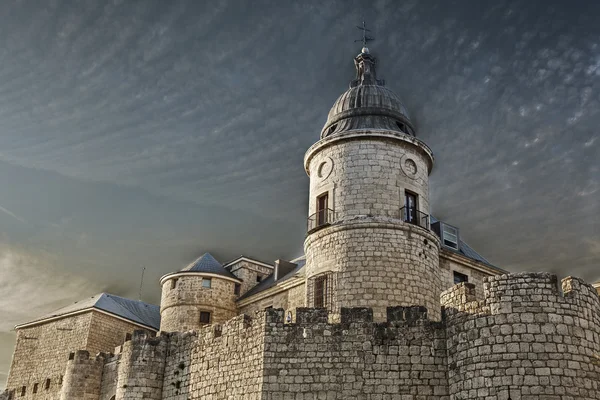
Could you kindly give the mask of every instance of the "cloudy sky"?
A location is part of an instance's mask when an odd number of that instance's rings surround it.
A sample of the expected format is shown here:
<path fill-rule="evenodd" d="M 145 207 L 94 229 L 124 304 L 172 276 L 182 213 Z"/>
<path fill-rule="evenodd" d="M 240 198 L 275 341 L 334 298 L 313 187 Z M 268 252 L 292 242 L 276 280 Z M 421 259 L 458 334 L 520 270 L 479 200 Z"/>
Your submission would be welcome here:
<path fill-rule="evenodd" d="M 0 388 L 6 378 L 14 341 L 13 325 L 102 290 L 136 298 L 142 269 L 146 267 L 143 300 L 159 302 L 158 276 L 180 268 L 206 250 L 223 262 L 241 254 L 267 261 L 301 255 L 305 226 L 308 180 L 301 165 L 304 151 L 317 140 L 329 108 L 354 76 L 353 58 L 360 50 L 358 25 L 364 17 L 377 39 L 369 47 L 379 60 L 379 75 L 404 100 L 416 123 L 418 134 L 434 151 L 437 163 L 431 176 L 433 213 L 460 228 L 462 237 L 493 263 L 511 271 L 540 270 L 577 275 L 591 281 L 600 278 L 600 30 L 600 2 L 532 0 L 448 1 L 426 0 L 380 1 L 210 1 L 122 1 L 4 0 L 0 6 Z"/>

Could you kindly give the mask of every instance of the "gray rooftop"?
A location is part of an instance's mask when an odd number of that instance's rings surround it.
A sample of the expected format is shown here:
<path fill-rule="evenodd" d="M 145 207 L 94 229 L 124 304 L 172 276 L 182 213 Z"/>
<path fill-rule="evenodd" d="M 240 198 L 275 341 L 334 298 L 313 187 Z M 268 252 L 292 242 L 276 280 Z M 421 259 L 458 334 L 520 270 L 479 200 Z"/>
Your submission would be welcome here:
<path fill-rule="evenodd" d="M 100 310 L 156 330 L 160 329 L 160 307 L 140 301 L 133 300 L 105 293 L 101 293 L 87 299 L 80 301 L 57 310 L 32 321 L 16 326 L 20 326 L 68 315 L 75 312 L 94 309 Z"/>
<path fill-rule="evenodd" d="M 236 276 L 229 271 L 224 268 L 210 253 L 205 253 L 181 270 L 178 272 L 189 272 L 208 273 L 222 276 L 234 279 L 239 280 Z"/>

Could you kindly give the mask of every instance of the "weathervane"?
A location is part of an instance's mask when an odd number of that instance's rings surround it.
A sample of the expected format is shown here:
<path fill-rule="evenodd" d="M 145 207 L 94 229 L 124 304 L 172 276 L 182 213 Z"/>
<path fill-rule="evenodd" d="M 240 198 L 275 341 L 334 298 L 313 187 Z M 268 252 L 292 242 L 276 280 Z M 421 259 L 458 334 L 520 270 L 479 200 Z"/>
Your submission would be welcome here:
<path fill-rule="evenodd" d="M 361 26 L 357 26 L 358 29 L 363 31 L 363 38 L 358 40 L 353 41 L 356 42 L 361 42 L 363 43 L 363 47 L 367 47 L 367 43 L 374 40 L 374 38 L 372 37 L 367 36 L 367 32 L 371 32 L 370 30 L 366 28 L 366 25 L 364 20 L 363 19 L 362 28 Z"/>

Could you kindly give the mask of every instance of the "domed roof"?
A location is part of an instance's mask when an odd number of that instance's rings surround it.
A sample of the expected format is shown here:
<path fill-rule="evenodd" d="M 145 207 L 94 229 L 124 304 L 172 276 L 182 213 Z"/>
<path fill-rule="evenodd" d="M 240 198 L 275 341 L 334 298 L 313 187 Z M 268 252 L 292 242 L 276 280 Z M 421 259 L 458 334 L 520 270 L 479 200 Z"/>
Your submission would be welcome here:
<path fill-rule="evenodd" d="M 327 121 L 321 133 L 321 139 L 338 132 L 356 129 L 382 129 L 396 131 L 414 136 L 414 129 L 410 120 L 408 111 L 398 96 L 384 86 L 384 81 L 377 79 L 375 71 L 376 59 L 371 56 L 367 48 L 363 48 L 361 52 L 355 59 L 355 63 L 357 71 L 357 79 L 351 82 L 350 88 L 338 98 L 329 112 Z"/>

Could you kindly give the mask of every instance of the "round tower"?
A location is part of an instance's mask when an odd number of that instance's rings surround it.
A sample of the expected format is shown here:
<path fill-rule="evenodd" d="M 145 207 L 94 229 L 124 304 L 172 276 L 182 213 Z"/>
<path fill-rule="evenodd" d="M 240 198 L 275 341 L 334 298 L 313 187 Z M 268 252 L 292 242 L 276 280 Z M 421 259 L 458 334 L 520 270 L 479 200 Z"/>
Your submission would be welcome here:
<path fill-rule="evenodd" d="M 178 272 L 166 274 L 160 280 L 162 289 L 160 313 L 161 317 L 160 331 L 174 332 L 194 330 L 204 325 L 215 323 L 221 323 L 237 316 L 235 300 L 238 296 L 241 281 L 225 268 L 210 254 L 206 253 Z"/>
<path fill-rule="evenodd" d="M 408 113 L 398 96 L 384 86 L 384 82 L 376 77 L 376 60 L 365 46 L 355 60 L 356 78 L 334 104 L 330 111 L 319 141 L 309 148 L 304 159 L 305 169 L 310 179 L 308 232 L 304 245 L 306 257 L 306 304 L 310 307 L 328 307 L 335 317 L 341 307 L 373 307 L 375 320 L 386 320 L 386 307 L 418 305 L 427 307 L 430 319 L 439 320 L 441 316 L 440 298 L 441 284 L 439 273 L 439 240 L 429 227 L 429 175 L 433 166 L 433 154 L 427 145 L 416 137 L 415 130 Z"/>

